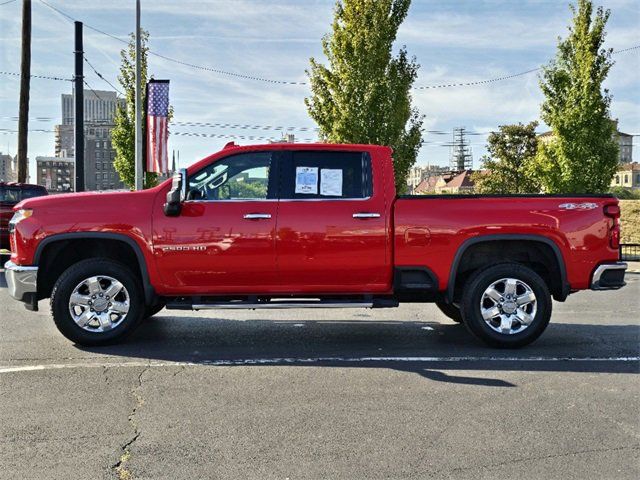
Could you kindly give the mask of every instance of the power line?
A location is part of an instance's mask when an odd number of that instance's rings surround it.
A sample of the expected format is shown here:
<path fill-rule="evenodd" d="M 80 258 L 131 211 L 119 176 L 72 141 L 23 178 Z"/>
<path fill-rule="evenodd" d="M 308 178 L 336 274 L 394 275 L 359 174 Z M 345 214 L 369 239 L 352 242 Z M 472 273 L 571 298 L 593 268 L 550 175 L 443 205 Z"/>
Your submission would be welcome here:
<path fill-rule="evenodd" d="M 99 78 L 108 84 L 118 93 L 123 96 L 126 96 L 99 72 L 96 69 L 87 58 L 86 55 L 83 55 L 85 61 Z"/>
<path fill-rule="evenodd" d="M 61 81 L 72 81 L 72 79 L 65 78 L 52 76 L 40 75 L 31 74 L 30 77 L 32 78 L 36 78 L 52 80 Z M 21 75 L 20 73 L 14 72 L 0 71 L 0 74 L 10 76 L 20 77 Z"/>
<path fill-rule="evenodd" d="M 85 79 L 83 79 L 83 83 L 93 92 L 100 101 L 104 101 L 103 100 L 100 96 L 90 85 Z"/>
<path fill-rule="evenodd" d="M 233 128 L 237 129 L 266 130 L 289 131 L 302 131 L 306 132 L 317 131 L 320 129 L 313 127 L 281 126 L 246 124 L 219 123 L 207 122 L 177 121 L 172 121 L 171 125 L 184 126 L 206 127 L 215 128 Z"/>
<path fill-rule="evenodd" d="M 273 84 L 306 86 L 309 82 L 297 81 L 278 80 L 252 75 L 238 73 L 207 66 L 199 65 L 174 58 L 153 51 L 149 49 L 148 54 L 185 66 L 214 73 L 243 79 L 263 82 Z M 498 82 L 526 75 L 541 70 L 542 66 L 524 71 L 500 77 L 475 81 L 432 85 L 414 86 L 413 90 L 438 89 L 456 87 L 473 86 Z M 98 33 L 102 34 L 125 44 L 129 44 L 126 40 L 92 26 L 85 23 L 86 27 Z M 51 5 L 44 0 L 40 0 L 40 2 L 72 21 L 77 21 L 74 17 Z M 640 48 L 640 44 L 639 45 L 612 52 L 612 54 L 622 53 L 628 51 Z"/>
<path fill-rule="evenodd" d="M 2 3 L 0 3 L 0 6 L 3 6 L 14 2 L 17 0 L 10 0 L 6 1 Z"/>

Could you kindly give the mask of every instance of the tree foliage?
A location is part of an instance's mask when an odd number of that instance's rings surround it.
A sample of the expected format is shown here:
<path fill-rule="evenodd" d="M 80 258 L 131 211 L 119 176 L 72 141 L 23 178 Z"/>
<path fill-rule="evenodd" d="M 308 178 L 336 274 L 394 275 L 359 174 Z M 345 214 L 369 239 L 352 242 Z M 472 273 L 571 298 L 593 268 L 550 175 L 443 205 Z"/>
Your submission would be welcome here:
<path fill-rule="evenodd" d="M 118 80 L 123 90 L 125 97 L 125 107 L 117 106 L 115 118 L 115 127 L 112 131 L 112 143 L 116 152 L 114 167 L 122 180 L 129 188 L 135 188 L 135 35 L 131 32 L 129 43 L 120 53 L 121 59 L 120 73 Z M 149 32 L 141 30 L 141 83 L 144 87 L 147 82 L 147 61 Z M 144 178 L 144 188 L 150 188 L 157 184 L 157 174 L 153 172 L 146 172 Z M 142 125 L 146 125 L 146 113 L 143 109 L 142 116 Z M 147 89 L 143 88 L 142 95 L 143 106 Z"/>
<path fill-rule="evenodd" d="M 403 46 L 394 57 L 392 50 L 399 26 L 406 17 L 411 0 L 338 0 L 335 7 L 335 14 L 331 33 L 322 38 L 322 49 L 328 61 L 328 67 L 311 58 L 311 67 L 308 71 L 311 87 L 311 96 L 305 100 L 309 113 L 319 126 L 321 140 L 334 143 L 366 143 L 388 145 L 394 149 L 394 160 L 396 188 L 401 191 L 406 188 L 406 178 L 421 145 L 421 133 L 423 118 L 411 104 L 410 89 L 416 78 L 419 66 L 413 58 L 409 59 Z"/>
<path fill-rule="evenodd" d="M 500 126 L 498 132 L 492 132 L 488 137 L 487 150 L 489 154 L 483 158 L 483 166 L 486 172 L 477 172 L 472 176 L 475 183 L 475 190 L 480 193 L 510 194 L 529 193 L 539 193 L 540 185 L 532 172 L 538 144 L 536 133 L 537 122 L 532 122 L 526 125 L 521 124 Z"/>
<path fill-rule="evenodd" d="M 572 5 L 573 19 L 566 39 L 559 39 L 557 57 L 544 68 L 540 84 L 546 98 L 542 106 L 542 118 L 551 128 L 553 136 L 549 143 L 541 143 L 537 158 L 540 181 L 547 193 L 598 193 L 607 191 L 617 165 L 618 146 L 614 136 L 616 127 L 610 116 L 611 95 L 602 85 L 613 63 L 611 59 L 611 49 L 604 49 L 605 27 L 611 12 L 598 7 L 595 11 L 591 0 L 578 0 L 577 6 Z"/>

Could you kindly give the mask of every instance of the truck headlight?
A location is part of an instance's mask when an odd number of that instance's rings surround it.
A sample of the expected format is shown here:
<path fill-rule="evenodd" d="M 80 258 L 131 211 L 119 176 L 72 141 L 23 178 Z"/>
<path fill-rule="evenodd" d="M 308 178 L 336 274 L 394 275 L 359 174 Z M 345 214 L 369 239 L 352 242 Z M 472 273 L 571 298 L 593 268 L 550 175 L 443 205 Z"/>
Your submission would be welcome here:
<path fill-rule="evenodd" d="M 13 233 L 17 224 L 21 221 L 32 216 L 34 210 L 28 209 L 18 209 L 14 214 L 12 218 L 9 223 L 9 233 Z"/>

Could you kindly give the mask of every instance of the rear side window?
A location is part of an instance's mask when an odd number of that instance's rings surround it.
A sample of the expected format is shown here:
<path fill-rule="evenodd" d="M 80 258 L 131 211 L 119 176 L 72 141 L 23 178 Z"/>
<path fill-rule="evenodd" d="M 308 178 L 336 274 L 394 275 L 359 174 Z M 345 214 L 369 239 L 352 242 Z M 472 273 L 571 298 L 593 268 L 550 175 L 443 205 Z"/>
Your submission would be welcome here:
<path fill-rule="evenodd" d="M 281 198 L 286 199 L 358 199 L 367 198 L 372 195 L 371 162 L 368 154 L 361 152 L 317 151 L 292 151 L 283 169 L 281 182 Z"/>

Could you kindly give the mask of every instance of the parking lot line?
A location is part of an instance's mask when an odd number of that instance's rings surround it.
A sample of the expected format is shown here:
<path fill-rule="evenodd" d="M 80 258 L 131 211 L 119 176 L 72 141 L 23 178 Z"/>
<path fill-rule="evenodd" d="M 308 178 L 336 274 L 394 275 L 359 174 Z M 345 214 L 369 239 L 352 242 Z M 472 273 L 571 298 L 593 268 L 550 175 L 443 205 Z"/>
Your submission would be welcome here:
<path fill-rule="evenodd" d="M 327 357 L 305 358 L 274 358 L 205 360 L 194 362 L 177 361 L 149 362 L 140 361 L 64 363 L 12 366 L 0 366 L 0 373 L 28 372 L 62 369 L 103 368 L 150 367 L 195 366 L 288 365 L 331 363 L 397 362 L 410 363 L 481 362 L 640 362 L 640 356 L 622 357 L 493 357 L 471 356 L 460 356 L 458 357 Z"/>

